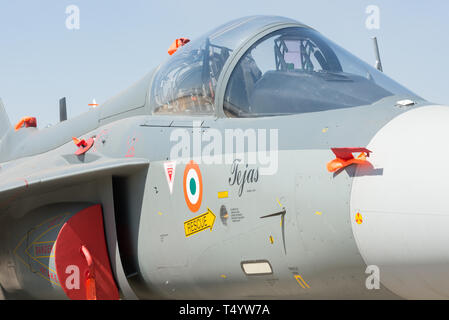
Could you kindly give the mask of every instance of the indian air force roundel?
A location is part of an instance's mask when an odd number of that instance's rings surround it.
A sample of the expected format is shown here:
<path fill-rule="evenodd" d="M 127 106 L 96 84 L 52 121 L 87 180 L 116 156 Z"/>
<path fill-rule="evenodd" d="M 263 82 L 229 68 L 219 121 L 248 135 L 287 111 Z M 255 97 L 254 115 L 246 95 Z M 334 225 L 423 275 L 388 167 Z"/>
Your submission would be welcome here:
<path fill-rule="evenodd" d="M 184 194 L 185 200 L 187 205 L 192 212 L 197 212 L 200 208 L 202 200 L 203 186 L 201 173 L 198 164 L 191 160 L 186 166 L 184 172 L 183 184 Z"/>

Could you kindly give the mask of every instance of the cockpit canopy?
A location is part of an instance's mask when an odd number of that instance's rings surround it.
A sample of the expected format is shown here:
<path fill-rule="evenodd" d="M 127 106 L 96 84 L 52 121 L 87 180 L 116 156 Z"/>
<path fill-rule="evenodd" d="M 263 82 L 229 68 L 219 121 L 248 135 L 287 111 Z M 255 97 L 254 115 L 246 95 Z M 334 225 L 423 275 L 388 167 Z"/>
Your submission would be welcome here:
<path fill-rule="evenodd" d="M 155 114 L 181 114 L 186 115 L 215 114 L 222 108 L 224 114 L 230 117 L 249 117 L 268 116 L 311 112 L 373 104 L 383 98 L 396 95 L 419 99 L 416 95 L 313 30 L 293 20 L 277 17 L 256 16 L 236 20 L 214 30 L 181 48 L 161 66 L 154 79 L 151 96 Z M 216 91 L 220 88 L 225 91 L 221 99 L 216 99 Z M 227 76 L 220 76 L 224 68 L 232 68 Z"/>

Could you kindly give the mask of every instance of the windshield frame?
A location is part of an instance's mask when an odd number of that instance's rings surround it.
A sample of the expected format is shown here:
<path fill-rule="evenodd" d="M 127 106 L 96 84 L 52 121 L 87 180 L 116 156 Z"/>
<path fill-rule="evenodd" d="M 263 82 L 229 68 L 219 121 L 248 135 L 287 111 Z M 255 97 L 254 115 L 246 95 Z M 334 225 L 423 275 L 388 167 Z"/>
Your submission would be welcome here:
<path fill-rule="evenodd" d="M 271 33 L 285 28 L 296 27 L 302 27 L 314 30 L 314 29 L 299 22 L 294 23 L 290 22 L 278 22 L 280 23 L 269 24 L 262 28 L 256 33 L 247 39 L 248 40 L 235 49 L 224 65 L 218 79 L 215 94 L 215 109 L 217 118 L 228 118 L 224 111 L 224 100 L 226 89 L 232 73 L 240 60 L 255 43 L 267 35 Z"/>

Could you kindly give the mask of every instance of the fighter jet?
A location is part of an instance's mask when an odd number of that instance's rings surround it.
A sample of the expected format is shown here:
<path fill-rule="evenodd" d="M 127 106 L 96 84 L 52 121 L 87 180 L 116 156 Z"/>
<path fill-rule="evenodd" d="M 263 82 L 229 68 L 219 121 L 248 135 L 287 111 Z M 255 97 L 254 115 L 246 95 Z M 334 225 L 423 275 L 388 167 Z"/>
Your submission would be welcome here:
<path fill-rule="evenodd" d="M 448 142 L 449 107 L 432 103 L 413 93 L 303 23 L 288 18 L 273 16 L 253 16 L 234 20 L 193 40 L 178 38 L 170 48 L 166 60 L 125 91 L 74 118 L 66 120 L 66 112 L 57 124 L 40 130 L 37 115 L 28 115 L 15 125 L 11 125 L 2 104 L 0 114 L 0 281 L 2 296 L 8 299 L 401 299 L 449 299 L 449 205 Z"/>

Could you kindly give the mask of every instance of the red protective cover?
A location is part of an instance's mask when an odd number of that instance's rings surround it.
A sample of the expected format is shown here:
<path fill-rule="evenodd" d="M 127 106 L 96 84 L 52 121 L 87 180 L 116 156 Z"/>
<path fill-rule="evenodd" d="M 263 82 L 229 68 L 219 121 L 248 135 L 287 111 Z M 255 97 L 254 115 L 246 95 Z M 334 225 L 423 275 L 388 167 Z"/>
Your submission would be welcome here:
<path fill-rule="evenodd" d="M 365 152 L 369 158 L 371 151 L 365 148 L 331 148 L 332 152 L 336 155 L 337 158 L 344 160 L 349 160 L 354 158 L 353 155 L 354 152 Z"/>
<path fill-rule="evenodd" d="M 55 245 L 55 265 L 59 281 L 64 291 L 69 298 L 73 300 L 87 300 L 86 289 L 90 290 L 93 288 L 85 288 L 89 281 L 88 275 L 89 268 L 85 257 L 80 250 L 82 246 L 88 248 L 93 260 L 93 266 L 95 273 L 95 291 L 97 300 L 118 300 L 120 296 L 111 271 L 109 258 L 106 246 L 101 205 L 95 205 L 78 212 L 73 216 L 64 224 L 59 233 Z M 75 288 L 68 289 L 66 285 L 66 281 L 69 276 L 73 277 L 73 273 L 66 273 L 67 267 L 72 265 L 79 267 L 79 289 Z"/>
<path fill-rule="evenodd" d="M 87 141 L 83 140 L 80 141 L 78 146 L 78 144 L 76 145 L 80 148 L 74 153 L 77 155 L 81 155 L 85 153 L 92 147 L 94 143 L 94 139 L 93 138 L 89 138 Z"/>
<path fill-rule="evenodd" d="M 327 163 L 327 170 L 330 172 L 335 172 L 348 166 L 353 164 L 364 165 L 372 166 L 370 162 L 365 159 L 370 155 L 371 151 L 365 148 L 331 148 L 332 152 L 336 155 L 336 159 L 333 160 Z M 354 158 L 353 153 L 356 152 L 361 152 L 357 157 L 358 158 Z"/>
<path fill-rule="evenodd" d="M 171 55 L 175 53 L 179 47 L 180 47 L 190 42 L 190 40 L 186 38 L 178 38 L 173 42 L 168 51 L 169 55 Z"/>

